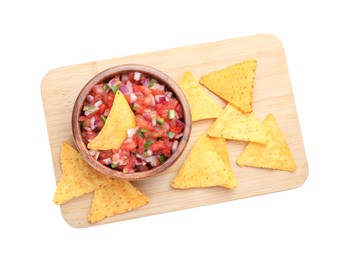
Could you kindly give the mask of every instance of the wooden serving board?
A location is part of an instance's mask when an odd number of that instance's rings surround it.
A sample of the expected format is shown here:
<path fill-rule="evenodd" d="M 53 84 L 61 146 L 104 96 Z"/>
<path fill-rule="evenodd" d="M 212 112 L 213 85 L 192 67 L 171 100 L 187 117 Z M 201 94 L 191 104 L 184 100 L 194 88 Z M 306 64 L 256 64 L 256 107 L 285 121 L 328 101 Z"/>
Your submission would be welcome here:
<path fill-rule="evenodd" d="M 135 63 L 149 65 L 161 70 L 178 82 L 186 70 L 190 70 L 194 75 L 198 79 L 205 74 L 248 59 L 257 59 L 257 64 L 254 97 L 254 112 L 261 123 L 268 113 L 273 113 L 295 158 L 297 165 L 297 169 L 295 173 L 237 166 L 236 159 L 245 146 L 245 142 L 228 141 L 227 143 L 232 167 L 238 181 L 238 187 L 234 189 L 227 189 L 219 187 L 178 190 L 171 188 L 170 183 L 175 177 L 198 136 L 205 133 L 214 120 L 212 119 L 194 122 L 190 139 L 185 151 L 177 162 L 167 170 L 165 174 L 133 183 L 143 193 L 151 199 L 149 204 L 136 210 L 108 218 L 94 225 L 98 225 L 206 205 L 280 191 L 297 187 L 304 183 L 308 174 L 308 166 L 287 66 L 283 47 L 279 40 L 273 36 L 268 34 L 252 36 L 172 49 L 137 55 L 57 68 L 47 73 L 42 81 L 42 95 L 56 180 L 61 176 L 60 161 L 61 144 L 65 141 L 74 144 L 71 126 L 71 113 L 76 98 L 82 87 L 96 74 L 110 67 L 122 64 Z M 93 192 L 70 201 L 61 206 L 61 212 L 67 223 L 74 227 L 85 227 L 92 226 L 87 220 L 91 205 Z M 226 103 L 211 92 L 207 91 L 223 108 Z"/>

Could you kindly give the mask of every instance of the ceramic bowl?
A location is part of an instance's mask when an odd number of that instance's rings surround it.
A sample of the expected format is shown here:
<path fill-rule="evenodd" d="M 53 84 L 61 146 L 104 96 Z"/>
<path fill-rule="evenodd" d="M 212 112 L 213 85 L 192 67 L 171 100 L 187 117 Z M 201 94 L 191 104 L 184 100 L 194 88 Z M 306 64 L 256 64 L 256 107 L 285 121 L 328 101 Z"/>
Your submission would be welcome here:
<path fill-rule="evenodd" d="M 77 149 L 87 163 L 99 172 L 108 176 L 116 178 L 120 178 L 132 181 L 144 179 L 153 176 L 159 175 L 176 162 L 181 155 L 185 148 L 189 139 L 191 130 L 191 117 L 189 105 L 184 94 L 177 84 L 169 76 L 155 68 L 148 66 L 136 64 L 127 64 L 113 67 L 106 69 L 95 76 L 84 86 L 76 99 L 72 114 L 72 130 Z M 118 74 L 128 73 L 129 72 L 140 72 L 156 79 L 159 83 L 164 85 L 166 89 L 172 92 L 182 106 L 184 118 L 183 121 L 185 125 L 183 131 L 183 135 L 179 140 L 177 149 L 165 162 L 149 170 L 131 173 L 124 173 L 103 164 L 96 160 L 91 156 L 87 147 L 83 140 L 79 118 L 82 113 L 84 102 L 95 84 L 106 83 Z"/>

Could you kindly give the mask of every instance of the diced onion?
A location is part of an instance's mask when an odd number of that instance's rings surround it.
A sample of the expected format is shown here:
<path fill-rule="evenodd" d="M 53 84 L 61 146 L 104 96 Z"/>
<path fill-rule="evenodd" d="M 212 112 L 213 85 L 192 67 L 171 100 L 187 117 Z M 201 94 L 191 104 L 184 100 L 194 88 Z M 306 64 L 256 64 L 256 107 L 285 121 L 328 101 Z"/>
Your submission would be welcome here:
<path fill-rule="evenodd" d="M 128 94 L 133 93 L 133 90 L 131 81 L 127 80 L 126 83 L 127 84 L 122 84 L 119 88 L 120 91 L 124 94 Z"/>
<path fill-rule="evenodd" d="M 153 155 L 153 153 L 151 149 L 148 149 L 147 152 L 148 155 L 151 156 Z"/>
<path fill-rule="evenodd" d="M 89 102 L 93 101 L 94 97 L 92 95 L 88 95 L 87 98 L 88 103 Z"/>
<path fill-rule="evenodd" d="M 129 78 L 128 74 L 127 73 L 123 73 L 121 76 L 121 80 L 123 81 L 127 81 Z"/>
<path fill-rule="evenodd" d="M 143 86 L 148 87 L 149 85 L 149 79 L 147 78 L 145 78 L 143 84 Z"/>
<path fill-rule="evenodd" d="M 132 93 L 133 92 L 132 83 L 132 82 L 128 80 L 126 83 L 126 88 L 127 86 L 128 93 Z"/>
<path fill-rule="evenodd" d="M 112 161 L 110 157 L 107 158 L 102 160 L 102 162 L 106 165 L 108 165 L 112 163 Z"/>
<path fill-rule="evenodd" d="M 108 86 L 111 88 L 114 86 L 117 80 L 115 78 L 111 79 L 108 83 Z"/>
<path fill-rule="evenodd" d="M 155 104 L 155 99 L 153 95 L 151 94 L 150 93 L 151 101 L 152 101 L 151 106 L 154 107 L 156 103 Z"/>
<path fill-rule="evenodd" d="M 150 122 L 152 120 L 149 115 L 146 111 L 146 109 L 142 114 L 143 118 L 148 121 Z"/>
<path fill-rule="evenodd" d="M 127 84 L 124 84 L 120 86 L 119 89 L 123 94 L 125 94 L 129 93 L 128 90 L 127 86 L 125 85 Z"/>
<path fill-rule="evenodd" d="M 156 161 L 157 157 L 155 156 L 150 156 L 145 158 L 144 157 L 144 161 L 148 162 L 149 163 L 154 163 Z"/>
<path fill-rule="evenodd" d="M 132 138 L 135 133 L 135 128 L 130 128 L 132 129 L 127 129 L 127 136 L 130 138 Z"/>
<path fill-rule="evenodd" d="M 156 95 L 155 98 L 156 103 L 161 103 L 165 101 L 166 101 L 166 99 L 165 95 Z"/>
<path fill-rule="evenodd" d="M 138 158 L 142 160 L 146 159 L 142 156 L 142 155 L 137 153 L 136 156 Z"/>
<path fill-rule="evenodd" d="M 135 81 L 139 81 L 141 77 L 141 73 L 139 72 L 135 72 L 134 75 L 134 79 Z"/>
<path fill-rule="evenodd" d="M 168 123 L 167 123 L 165 120 L 163 124 L 167 132 L 168 130 L 169 132 L 170 127 Z"/>
<path fill-rule="evenodd" d="M 130 96 L 130 102 L 131 104 L 135 102 L 136 100 L 137 102 L 137 96 L 133 93 L 131 93 Z"/>
<path fill-rule="evenodd" d="M 96 120 L 94 116 L 90 119 L 90 127 L 92 131 L 96 128 L 95 122 Z"/>
<path fill-rule="evenodd" d="M 136 163 L 134 163 L 138 166 L 141 165 L 145 165 L 146 164 L 142 159 L 138 158 L 136 158 Z"/>
<path fill-rule="evenodd" d="M 175 138 L 177 139 L 181 138 L 184 134 L 183 132 L 179 134 L 176 134 Z"/>
<path fill-rule="evenodd" d="M 176 125 L 183 128 L 185 127 L 185 123 L 184 123 L 178 119 L 177 118 Z"/>
<path fill-rule="evenodd" d="M 172 151 L 173 153 L 177 150 L 179 142 L 177 140 L 173 142 Z"/>
<path fill-rule="evenodd" d="M 100 100 L 98 101 L 94 104 L 94 107 L 98 107 L 104 103 Z"/>
<path fill-rule="evenodd" d="M 110 110 L 111 109 L 105 109 L 104 113 L 102 114 L 106 117 L 108 117 Z"/>
<path fill-rule="evenodd" d="M 153 89 L 157 89 L 163 91 L 164 91 L 165 88 L 164 85 L 158 84 L 160 83 L 155 82 L 151 88 Z"/>
<path fill-rule="evenodd" d="M 152 126 L 156 126 L 157 122 L 156 123 L 156 118 L 152 118 Z"/>
<path fill-rule="evenodd" d="M 93 156 L 99 151 L 97 150 L 89 150 L 89 154 L 92 156 Z"/>
<path fill-rule="evenodd" d="M 146 157 L 145 160 L 147 162 L 151 164 L 151 166 L 155 167 L 156 166 L 160 163 L 160 162 L 157 156 L 148 156 L 150 157 Z"/>

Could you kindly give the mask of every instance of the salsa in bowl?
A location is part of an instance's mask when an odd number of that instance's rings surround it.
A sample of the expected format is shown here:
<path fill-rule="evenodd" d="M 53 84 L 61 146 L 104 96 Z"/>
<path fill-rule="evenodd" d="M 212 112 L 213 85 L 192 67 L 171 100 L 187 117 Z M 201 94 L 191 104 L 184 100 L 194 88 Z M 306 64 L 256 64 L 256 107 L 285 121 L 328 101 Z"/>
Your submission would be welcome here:
<path fill-rule="evenodd" d="M 164 73 L 154 68 L 142 65 L 132 64 L 128 65 L 122 65 L 110 68 L 100 73 L 90 80 L 84 87 L 77 98 L 73 109 L 72 120 L 73 134 L 78 151 L 91 166 L 100 172 L 109 176 L 123 178 L 129 180 L 138 180 L 161 173 L 177 160 L 185 148 L 191 131 L 191 117 L 188 103 L 183 93 L 174 81 Z M 121 122 L 119 130 L 117 124 L 114 132 L 123 131 L 125 137 L 116 149 L 94 149 L 91 145 L 107 124 L 108 117 L 112 118 L 111 113 L 115 113 Z M 124 120 L 127 124 L 130 119 L 122 109 L 113 108 L 114 101 L 116 96 L 127 101 L 128 109 L 133 113 L 132 117 L 135 122 L 126 129 L 121 130 Z"/>

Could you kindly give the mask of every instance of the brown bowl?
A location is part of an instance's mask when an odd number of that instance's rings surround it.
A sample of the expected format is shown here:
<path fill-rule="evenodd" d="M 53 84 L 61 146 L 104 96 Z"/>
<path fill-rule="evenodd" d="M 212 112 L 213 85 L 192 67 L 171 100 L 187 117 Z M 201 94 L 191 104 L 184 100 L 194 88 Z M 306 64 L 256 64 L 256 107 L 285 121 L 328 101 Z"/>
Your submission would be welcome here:
<path fill-rule="evenodd" d="M 82 89 L 75 102 L 72 114 L 72 130 L 77 149 L 90 166 L 105 175 L 116 178 L 120 178 L 132 181 L 142 179 L 161 174 L 163 172 L 174 163 L 180 156 L 184 150 L 188 142 L 191 130 L 191 115 L 189 105 L 184 94 L 177 84 L 166 74 L 152 67 L 135 64 L 128 64 L 126 65 L 119 65 L 105 70 L 93 77 Z M 80 124 L 78 120 L 82 110 L 84 101 L 94 85 L 101 83 L 107 82 L 115 76 L 115 75 L 124 73 L 130 71 L 137 71 L 143 73 L 152 77 L 165 86 L 168 90 L 172 91 L 175 96 L 182 105 L 185 125 L 183 135 L 180 140 L 177 149 L 164 163 L 149 170 L 132 173 L 125 173 L 111 168 L 103 164 L 92 158 L 85 144 L 81 133 Z"/>

